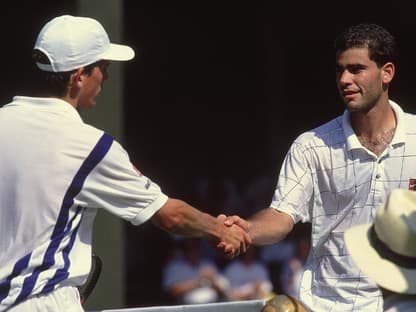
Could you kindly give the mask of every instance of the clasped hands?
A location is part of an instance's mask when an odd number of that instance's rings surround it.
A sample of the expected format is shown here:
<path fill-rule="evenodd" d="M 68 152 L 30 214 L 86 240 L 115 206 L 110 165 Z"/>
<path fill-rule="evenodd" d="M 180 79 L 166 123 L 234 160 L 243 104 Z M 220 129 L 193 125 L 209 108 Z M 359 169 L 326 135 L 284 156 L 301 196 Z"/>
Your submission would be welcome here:
<path fill-rule="evenodd" d="M 249 231 L 249 223 L 245 220 L 235 215 L 226 217 L 223 213 L 217 216 L 219 223 L 223 225 L 223 229 L 222 234 L 220 240 L 216 246 L 217 249 L 222 251 L 225 257 L 230 259 L 236 257 L 240 254 L 246 252 L 246 251 L 252 243 Z"/>

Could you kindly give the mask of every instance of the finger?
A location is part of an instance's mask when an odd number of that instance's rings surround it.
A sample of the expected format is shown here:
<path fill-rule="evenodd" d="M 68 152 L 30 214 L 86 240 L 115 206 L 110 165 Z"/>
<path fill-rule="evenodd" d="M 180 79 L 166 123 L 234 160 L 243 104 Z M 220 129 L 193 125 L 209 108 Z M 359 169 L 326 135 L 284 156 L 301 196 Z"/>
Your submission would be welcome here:
<path fill-rule="evenodd" d="M 222 250 L 223 253 L 225 257 L 229 259 L 233 258 L 234 254 L 234 247 L 230 244 L 223 242 L 221 242 L 217 244 L 217 248 Z"/>
<path fill-rule="evenodd" d="M 245 240 L 244 239 L 241 243 L 240 249 L 242 253 L 245 253 L 249 247 L 249 245 L 247 244 Z"/>
<path fill-rule="evenodd" d="M 245 253 L 246 251 L 246 245 L 244 241 L 242 241 L 241 240 L 239 249 L 241 253 Z"/>
<path fill-rule="evenodd" d="M 231 259 L 235 257 L 237 253 L 236 252 L 233 248 L 232 250 L 230 250 L 225 253 L 225 257 L 229 259 Z"/>
<path fill-rule="evenodd" d="M 224 222 L 225 225 L 230 226 L 234 224 L 238 224 L 240 218 L 238 216 L 234 215 L 235 216 L 230 216 L 226 217 L 225 221 Z"/>
<path fill-rule="evenodd" d="M 252 239 L 250 235 L 246 231 L 242 231 L 243 238 L 245 243 L 247 246 L 248 248 L 252 243 Z"/>
<path fill-rule="evenodd" d="M 231 245 L 233 244 L 227 244 L 224 248 L 224 253 L 229 254 L 234 254 L 235 252 L 235 248 Z"/>
<path fill-rule="evenodd" d="M 217 244 L 216 248 L 219 249 L 225 249 L 226 245 L 226 243 L 225 242 L 221 242 Z"/>
<path fill-rule="evenodd" d="M 241 251 L 242 249 L 242 253 L 246 253 L 249 248 L 250 248 L 250 244 L 246 243 L 247 242 L 242 242 L 241 246 L 240 247 Z"/>
<path fill-rule="evenodd" d="M 246 232 L 248 233 L 249 231 L 249 223 L 245 220 L 239 217 L 238 216 L 238 221 L 234 223 L 237 225 L 241 228 Z"/>
<path fill-rule="evenodd" d="M 228 217 L 224 214 L 219 214 L 217 217 L 218 220 L 223 220 L 227 218 Z"/>
<path fill-rule="evenodd" d="M 235 216 L 230 216 L 225 219 L 224 224 L 228 226 L 230 226 L 234 224 L 239 226 L 241 228 L 246 232 L 249 232 L 249 223 L 245 220 L 239 217 L 240 216 L 233 215 Z"/>
<path fill-rule="evenodd" d="M 234 258 L 234 255 L 229 253 L 228 254 L 224 254 L 224 257 L 230 260 Z"/>
<path fill-rule="evenodd" d="M 234 252 L 234 257 L 238 257 L 240 254 L 240 249 L 238 248 L 239 249 L 235 249 Z"/>

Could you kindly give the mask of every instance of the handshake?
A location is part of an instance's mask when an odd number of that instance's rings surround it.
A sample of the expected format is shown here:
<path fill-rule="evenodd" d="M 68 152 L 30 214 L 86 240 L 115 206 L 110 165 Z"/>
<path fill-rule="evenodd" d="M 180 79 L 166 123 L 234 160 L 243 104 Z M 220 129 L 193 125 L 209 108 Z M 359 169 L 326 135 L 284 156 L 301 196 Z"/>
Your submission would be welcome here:
<path fill-rule="evenodd" d="M 221 229 L 220 234 L 216 243 L 217 250 L 221 251 L 225 257 L 230 259 L 236 257 L 241 254 L 246 252 L 246 251 L 252 243 L 252 239 L 250 236 L 250 226 L 249 222 L 235 215 L 226 217 L 223 213 L 217 216 L 217 220 Z"/>
<path fill-rule="evenodd" d="M 293 229 L 294 223 L 290 216 L 273 208 L 268 208 L 262 209 L 251 216 L 246 220 L 236 215 L 228 216 L 221 214 L 216 217 L 204 212 L 202 212 L 183 201 L 169 198 L 166 204 L 152 217 L 152 221 L 161 228 L 169 232 L 180 235 L 207 238 L 216 249 L 221 251 L 226 258 L 233 258 L 245 252 L 251 244 L 260 245 L 273 244 L 282 240 Z"/>

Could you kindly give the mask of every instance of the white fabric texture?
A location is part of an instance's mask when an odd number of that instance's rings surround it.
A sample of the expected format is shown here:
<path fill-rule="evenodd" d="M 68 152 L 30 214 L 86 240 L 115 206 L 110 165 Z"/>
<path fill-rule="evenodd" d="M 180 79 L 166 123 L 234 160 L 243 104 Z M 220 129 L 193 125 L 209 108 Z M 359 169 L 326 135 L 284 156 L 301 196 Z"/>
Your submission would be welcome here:
<path fill-rule="evenodd" d="M 75 287 L 65 286 L 67 287 L 59 287 L 54 291 L 46 294 L 33 296 L 24 301 L 8 310 L 8 312 L 31 312 L 35 311 L 50 312 L 83 312 L 84 310 L 81 304 L 80 300 L 80 296 L 77 288 Z"/>
<path fill-rule="evenodd" d="M 93 220 L 98 209 L 104 209 L 117 216 L 137 225 L 146 221 L 166 202 L 167 196 L 162 193 L 159 186 L 143 175 L 133 166 L 123 148 L 107 134 L 100 130 L 83 123 L 77 111 L 65 101 L 52 98 L 15 97 L 12 102 L 0 109 L 0 141 L 3 149 L 0 155 L 0 242 L 0 311 L 35 294 L 45 294 L 60 286 L 77 286 L 83 284 L 87 277 L 91 264 L 91 241 Z"/>

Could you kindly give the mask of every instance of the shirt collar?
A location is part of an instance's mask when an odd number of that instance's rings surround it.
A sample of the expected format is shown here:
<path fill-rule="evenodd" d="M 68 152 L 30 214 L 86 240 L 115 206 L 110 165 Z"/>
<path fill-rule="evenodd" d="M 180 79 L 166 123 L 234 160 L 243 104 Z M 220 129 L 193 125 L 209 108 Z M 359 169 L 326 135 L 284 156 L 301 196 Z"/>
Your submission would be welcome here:
<path fill-rule="evenodd" d="M 391 100 L 388 100 L 395 114 L 396 118 L 396 129 L 392 140 L 391 145 L 393 145 L 401 143 L 405 143 L 405 114 L 402 109 L 398 104 Z M 359 141 L 353 129 L 350 122 L 350 112 L 346 109 L 343 114 L 343 128 L 346 139 L 347 149 L 350 150 L 354 149 L 363 148 Z"/>
<path fill-rule="evenodd" d="M 6 106 L 10 106 L 19 105 L 28 107 L 32 106 L 35 109 L 41 109 L 58 112 L 65 115 L 70 118 L 76 121 L 83 122 L 82 118 L 76 109 L 71 105 L 67 102 L 61 99 L 53 97 L 36 97 L 18 96 L 14 96 L 13 101 Z"/>

